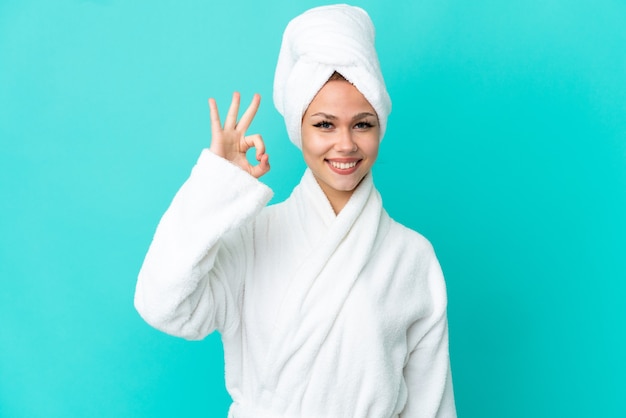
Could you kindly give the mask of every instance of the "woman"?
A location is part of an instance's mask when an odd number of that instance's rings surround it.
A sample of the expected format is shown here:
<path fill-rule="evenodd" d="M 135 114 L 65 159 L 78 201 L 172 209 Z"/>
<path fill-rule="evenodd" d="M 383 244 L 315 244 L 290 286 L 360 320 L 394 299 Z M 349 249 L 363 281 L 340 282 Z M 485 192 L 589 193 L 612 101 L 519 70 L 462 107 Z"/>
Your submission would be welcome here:
<path fill-rule="evenodd" d="M 138 278 L 134 305 L 147 322 L 166 333 L 197 340 L 218 329 L 224 343 L 227 388 L 233 399 L 229 417 L 456 417 L 449 364 L 445 284 L 435 255 L 427 239 L 393 221 L 382 208 L 381 198 L 374 186 L 370 170 L 375 161 L 391 107 L 374 48 L 374 29 L 368 15 L 360 8 L 338 5 L 312 9 L 292 20 L 285 30 L 275 78 L 274 102 L 285 119 L 290 140 L 301 149 L 308 168 L 287 201 L 266 207 L 272 191 L 257 179 L 271 169 L 262 137 L 245 135 L 261 101 L 257 94 L 238 122 L 240 97 L 236 92 L 222 126 L 215 101 L 209 100 L 212 130 L 211 149 L 203 151 L 197 163 L 160 222 Z M 244 153 L 254 146 L 258 165 L 249 164 Z"/>

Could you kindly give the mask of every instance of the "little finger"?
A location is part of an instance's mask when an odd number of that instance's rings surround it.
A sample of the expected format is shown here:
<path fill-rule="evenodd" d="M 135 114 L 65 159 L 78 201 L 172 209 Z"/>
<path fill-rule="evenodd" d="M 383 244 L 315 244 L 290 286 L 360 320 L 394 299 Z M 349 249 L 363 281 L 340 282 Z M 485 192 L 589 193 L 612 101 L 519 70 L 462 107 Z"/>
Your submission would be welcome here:
<path fill-rule="evenodd" d="M 221 134 L 222 128 L 218 110 L 216 102 L 214 98 L 209 98 L 208 101 L 210 113 L 211 133 L 214 138 Z"/>

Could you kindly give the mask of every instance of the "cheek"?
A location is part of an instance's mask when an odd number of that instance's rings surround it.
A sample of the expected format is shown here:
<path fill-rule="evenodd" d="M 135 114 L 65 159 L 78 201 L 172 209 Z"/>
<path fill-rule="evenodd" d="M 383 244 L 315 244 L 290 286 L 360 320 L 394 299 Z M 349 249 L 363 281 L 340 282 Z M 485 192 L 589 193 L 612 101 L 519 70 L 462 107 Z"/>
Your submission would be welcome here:
<path fill-rule="evenodd" d="M 303 158 L 307 166 L 311 167 L 311 164 L 314 160 L 312 153 L 303 145 L 302 150 Z"/>
<path fill-rule="evenodd" d="M 314 139 L 309 136 L 305 136 L 303 132 L 302 141 L 302 152 L 304 160 L 307 166 L 311 166 L 312 163 L 316 161 L 320 154 L 316 146 Z"/>
<path fill-rule="evenodd" d="M 317 156 L 325 152 L 325 143 L 322 138 L 316 136 L 315 132 L 307 132 L 303 130 L 302 133 L 302 150 L 305 155 L 312 156 Z"/>
<path fill-rule="evenodd" d="M 372 160 L 376 160 L 379 150 L 379 146 L 380 142 L 377 135 L 376 137 L 371 137 L 366 140 L 362 144 L 361 150 Z"/>

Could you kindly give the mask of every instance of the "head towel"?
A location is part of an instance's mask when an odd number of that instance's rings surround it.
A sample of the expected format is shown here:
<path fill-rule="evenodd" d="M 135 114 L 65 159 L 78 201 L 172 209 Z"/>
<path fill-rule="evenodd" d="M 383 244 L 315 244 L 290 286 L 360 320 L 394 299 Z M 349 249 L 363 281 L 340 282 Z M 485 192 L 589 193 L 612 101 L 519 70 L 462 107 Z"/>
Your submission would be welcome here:
<path fill-rule="evenodd" d="M 301 149 L 301 129 L 302 117 L 312 100 L 334 72 L 338 72 L 360 91 L 376 111 L 380 125 L 380 139 L 384 136 L 388 115 L 391 110 L 391 101 L 386 89 L 375 47 L 375 30 L 372 22 L 366 11 L 358 7 L 342 4 L 312 8 L 290 21 L 284 32 L 275 75 L 273 97 L 276 108 L 284 118 L 290 140 Z"/>

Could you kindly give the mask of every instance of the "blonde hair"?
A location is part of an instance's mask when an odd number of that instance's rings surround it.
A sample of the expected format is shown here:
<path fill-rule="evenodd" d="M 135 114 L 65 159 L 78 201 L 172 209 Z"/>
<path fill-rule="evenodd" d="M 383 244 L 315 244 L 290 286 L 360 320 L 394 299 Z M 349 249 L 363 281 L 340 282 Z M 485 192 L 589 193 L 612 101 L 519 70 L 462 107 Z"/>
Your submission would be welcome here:
<path fill-rule="evenodd" d="M 348 81 L 344 76 L 339 73 L 340 72 L 335 71 L 330 77 L 328 80 L 329 81 L 333 81 L 337 80 L 344 81 Z"/>

